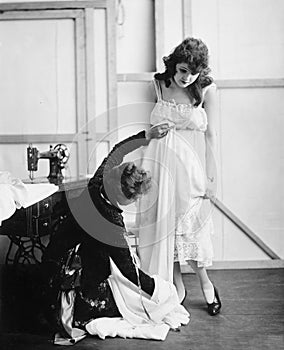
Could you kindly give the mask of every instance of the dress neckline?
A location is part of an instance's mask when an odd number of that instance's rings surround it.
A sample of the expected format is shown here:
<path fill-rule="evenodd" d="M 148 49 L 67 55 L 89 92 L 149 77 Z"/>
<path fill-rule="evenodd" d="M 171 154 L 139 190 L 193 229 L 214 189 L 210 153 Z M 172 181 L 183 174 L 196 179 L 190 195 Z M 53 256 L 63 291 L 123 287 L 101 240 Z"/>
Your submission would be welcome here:
<path fill-rule="evenodd" d="M 174 106 L 185 106 L 191 108 L 193 107 L 193 103 L 192 102 L 186 103 L 177 103 L 175 99 L 173 98 L 169 100 L 164 100 L 163 97 L 162 91 L 162 87 L 159 80 L 153 79 L 154 86 L 156 91 L 157 98 L 157 102 L 161 102 L 160 101 L 163 103 Z"/>
<path fill-rule="evenodd" d="M 191 103 L 178 103 L 174 100 L 176 99 L 166 100 L 165 100 L 161 98 L 156 102 L 161 102 L 167 104 L 175 106 L 185 106 L 191 108 L 193 107 L 193 104 Z"/>

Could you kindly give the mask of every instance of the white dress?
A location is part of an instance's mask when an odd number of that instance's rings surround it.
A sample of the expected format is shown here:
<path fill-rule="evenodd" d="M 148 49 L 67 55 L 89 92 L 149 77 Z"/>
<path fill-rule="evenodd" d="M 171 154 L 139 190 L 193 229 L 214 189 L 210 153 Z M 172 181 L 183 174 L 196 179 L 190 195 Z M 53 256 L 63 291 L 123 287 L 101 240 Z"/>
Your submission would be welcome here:
<path fill-rule="evenodd" d="M 161 94 L 161 89 L 158 81 L 153 80 L 157 96 L 157 102 L 151 113 L 150 124 L 155 125 L 166 122 L 172 127 L 167 136 L 161 139 L 153 139 L 145 149 L 141 166 L 152 174 L 152 186 L 151 191 L 139 200 L 137 214 L 137 224 L 139 235 L 139 245 L 138 250 L 142 269 L 151 275 L 158 275 L 169 281 L 173 281 L 173 261 L 178 261 L 183 264 L 190 260 L 196 260 L 199 267 L 212 265 L 213 253 L 211 239 L 213 228 L 211 213 L 212 207 L 210 201 L 203 198 L 206 190 L 207 178 L 205 172 L 205 140 L 204 133 L 207 127 L 207 115 L 201 103 L 198 107 L 194 107 L 190 104 L 177 104 L 174 100 L 164 101 Z M 204 96 L 208 86 L 202 90 Z"/>

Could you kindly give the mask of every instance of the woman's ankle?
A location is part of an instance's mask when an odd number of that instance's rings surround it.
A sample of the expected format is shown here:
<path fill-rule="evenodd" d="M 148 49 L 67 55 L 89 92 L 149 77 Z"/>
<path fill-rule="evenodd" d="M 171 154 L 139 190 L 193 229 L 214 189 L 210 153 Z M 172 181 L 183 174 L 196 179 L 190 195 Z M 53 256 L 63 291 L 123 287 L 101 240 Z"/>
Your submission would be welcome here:
<path fill-rule="evenodd" d="M 203 284 L 201 287 L 205 301 L 210 304 L 214 301 L 214 297 L 215 295 L 214 291 L 214 287 L 211 281 L 210 282 Z"/>
<path fill-rule="evenodd" d="M 182 287 L 184 288 L 181 288 L 177 289 L 178 298 L 180 303 L 183 301 L 184 301 L 186 294 L 186 290 L 184 286 Z"/>

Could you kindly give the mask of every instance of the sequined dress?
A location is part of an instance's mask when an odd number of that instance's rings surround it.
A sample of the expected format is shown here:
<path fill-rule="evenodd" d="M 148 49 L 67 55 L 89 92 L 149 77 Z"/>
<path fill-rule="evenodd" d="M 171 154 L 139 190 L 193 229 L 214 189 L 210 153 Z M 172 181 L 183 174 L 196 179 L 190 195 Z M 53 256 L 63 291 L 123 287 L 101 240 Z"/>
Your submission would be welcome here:
<path fill-rule="evenodd" d="M 203 198 L 206 190 L 207 180 L 205 169 L 205 132 L 207 128 L 207 116 L 201 102 L 200 106 L 194 107 L 190 104 L 177 104 L 174 100 L 168 101 L 163 100 L 160 86 L 158 80 L 153 80 L 157 96 L 157 101 L 151 113 L 150 120 L 151 124 L 155 125 L 166 122 L 172 127 L 165 138 L 152 140 L 144 152 L 142 166 L 151 173 L 153 185 L 152 191 L 141 199 L 138 206 L 137 225 L 139 229 L 139 253 L 142 269 L 150 274 L 158 274 L 168 280 L 172 281 L 173 275 L 173 261 L 179 261 L 184 264 L 189 260 L 196 260 L 199 266 L 208 266 L 212 264 L 213 252 L 211 238 L 213 231 L 213 226 L 211 214 L 212 208 L 209 201 Z M 203 91 L 203 97 L 208 87 L 207 86 Z"/>

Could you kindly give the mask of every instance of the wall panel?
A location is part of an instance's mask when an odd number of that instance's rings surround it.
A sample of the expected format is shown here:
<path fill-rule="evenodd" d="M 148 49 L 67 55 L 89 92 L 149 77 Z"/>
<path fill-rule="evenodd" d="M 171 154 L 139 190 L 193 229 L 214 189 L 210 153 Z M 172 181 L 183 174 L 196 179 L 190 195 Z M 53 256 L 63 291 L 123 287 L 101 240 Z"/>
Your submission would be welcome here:
<path fill-rule="evenodd" d="M 154 1 L 150 0 L 125 0 L 122 2 L 123 6 L 124 15 L 122 23 L 117 26 L 117 69 L 118 73 L 141 72 L 149 71 L 150 72 L 155 69 L 155 53 L 154 8 Z"/>
<path fill-rule="evenodd" d="M 284 195 L 284 188 L 282 184 L 282 173 L 284 166 L 282 132 L 284 128 L 284 108 L 283 89 L 267 89 L 245 89 L 223 90 L 221 94 L 221 110 L 222 128 L 221 132 L 222 144 L 221 154 L 222 160 L 222 169 L 223 197 L 224 203 L 274 250 L 283 257 L 284 251 L 282 240 L 284 225 L 283 209 Z"/>
<path fill-rule="evenodd" d="M 107 55 L 107 48 L 106 44 L 107 40 L 106 13 L 106 11 L 102 9 L 98 9 L 94 11 L 94 78 L 93 76 L 95 87 L 95 101 L 93 102 L 95 105 L 95 115 L 98 116 L 105 112 L 108 108 L 108 100 L 107 96 L 108 92 L 108 86 Z M 108 118 L 100 118 L 98 123 L 96 123 L 96 128 L 97 132 L 106 132 L 109 126 L 108 122 Z M 91 118 L 94 116 L 90 116 Z"/>
<path fill-rule="evenodd" d="M 284 75 L 284 37 L 282 33 L 284 32 L 284 23 L 283 19 L 284 7 L 284 2 L 281 0 L 268 1 L 270 0 L 219 0 L 218 4 L 219 26 L 218 30 L 219 40 L 219 57 L 220 77 L 225 78 L 277 78 Z"/>
<path fill-rule="evenodd" d="M 117 122 L 115 113 L 110 112 L 116 105 L 116 63 L 115 24 L 115 1 L 68 1 L 46 2 L 19 2 L 16 6 L 8 1 L 0 5 L 0 91 L 0 171 L 10 171 L 14 177 L 28 178 L 26 148 L 31 141 L 40 151 L 47 151 L 50 144 L 64 143 L 72 151 L 65 174 L 70 177 L 92 173 L 101 159 L 109 151 L 109 140 L 106 140 L 106 146 L 102 144 L 97 152 L 92 153 L 97 140 Z M 36 177 L 46 177 L 49 172 L 49 160 L 40 160 Z M 104 118 L 92 129 L 88 129 L 89 123 L 98 114 L 104 114 Z M 112 142 L 117 142 L 117 135 L 114 133 Z M 6 240 L 1 236 L 1 244 Z"/>
<path fill-rule="evenodd" d="M 0 40 L 1 44 L 0 63 L 0 91 L 1 95 L 0 112 L 0 134 L 35 134 L 70 133 L 75 131 L 76 123 L 75 86 L 74 23 L 73 19 L 59 20 L 45 19 L 47 20 L 12 20 L 0 22 Z"/>

